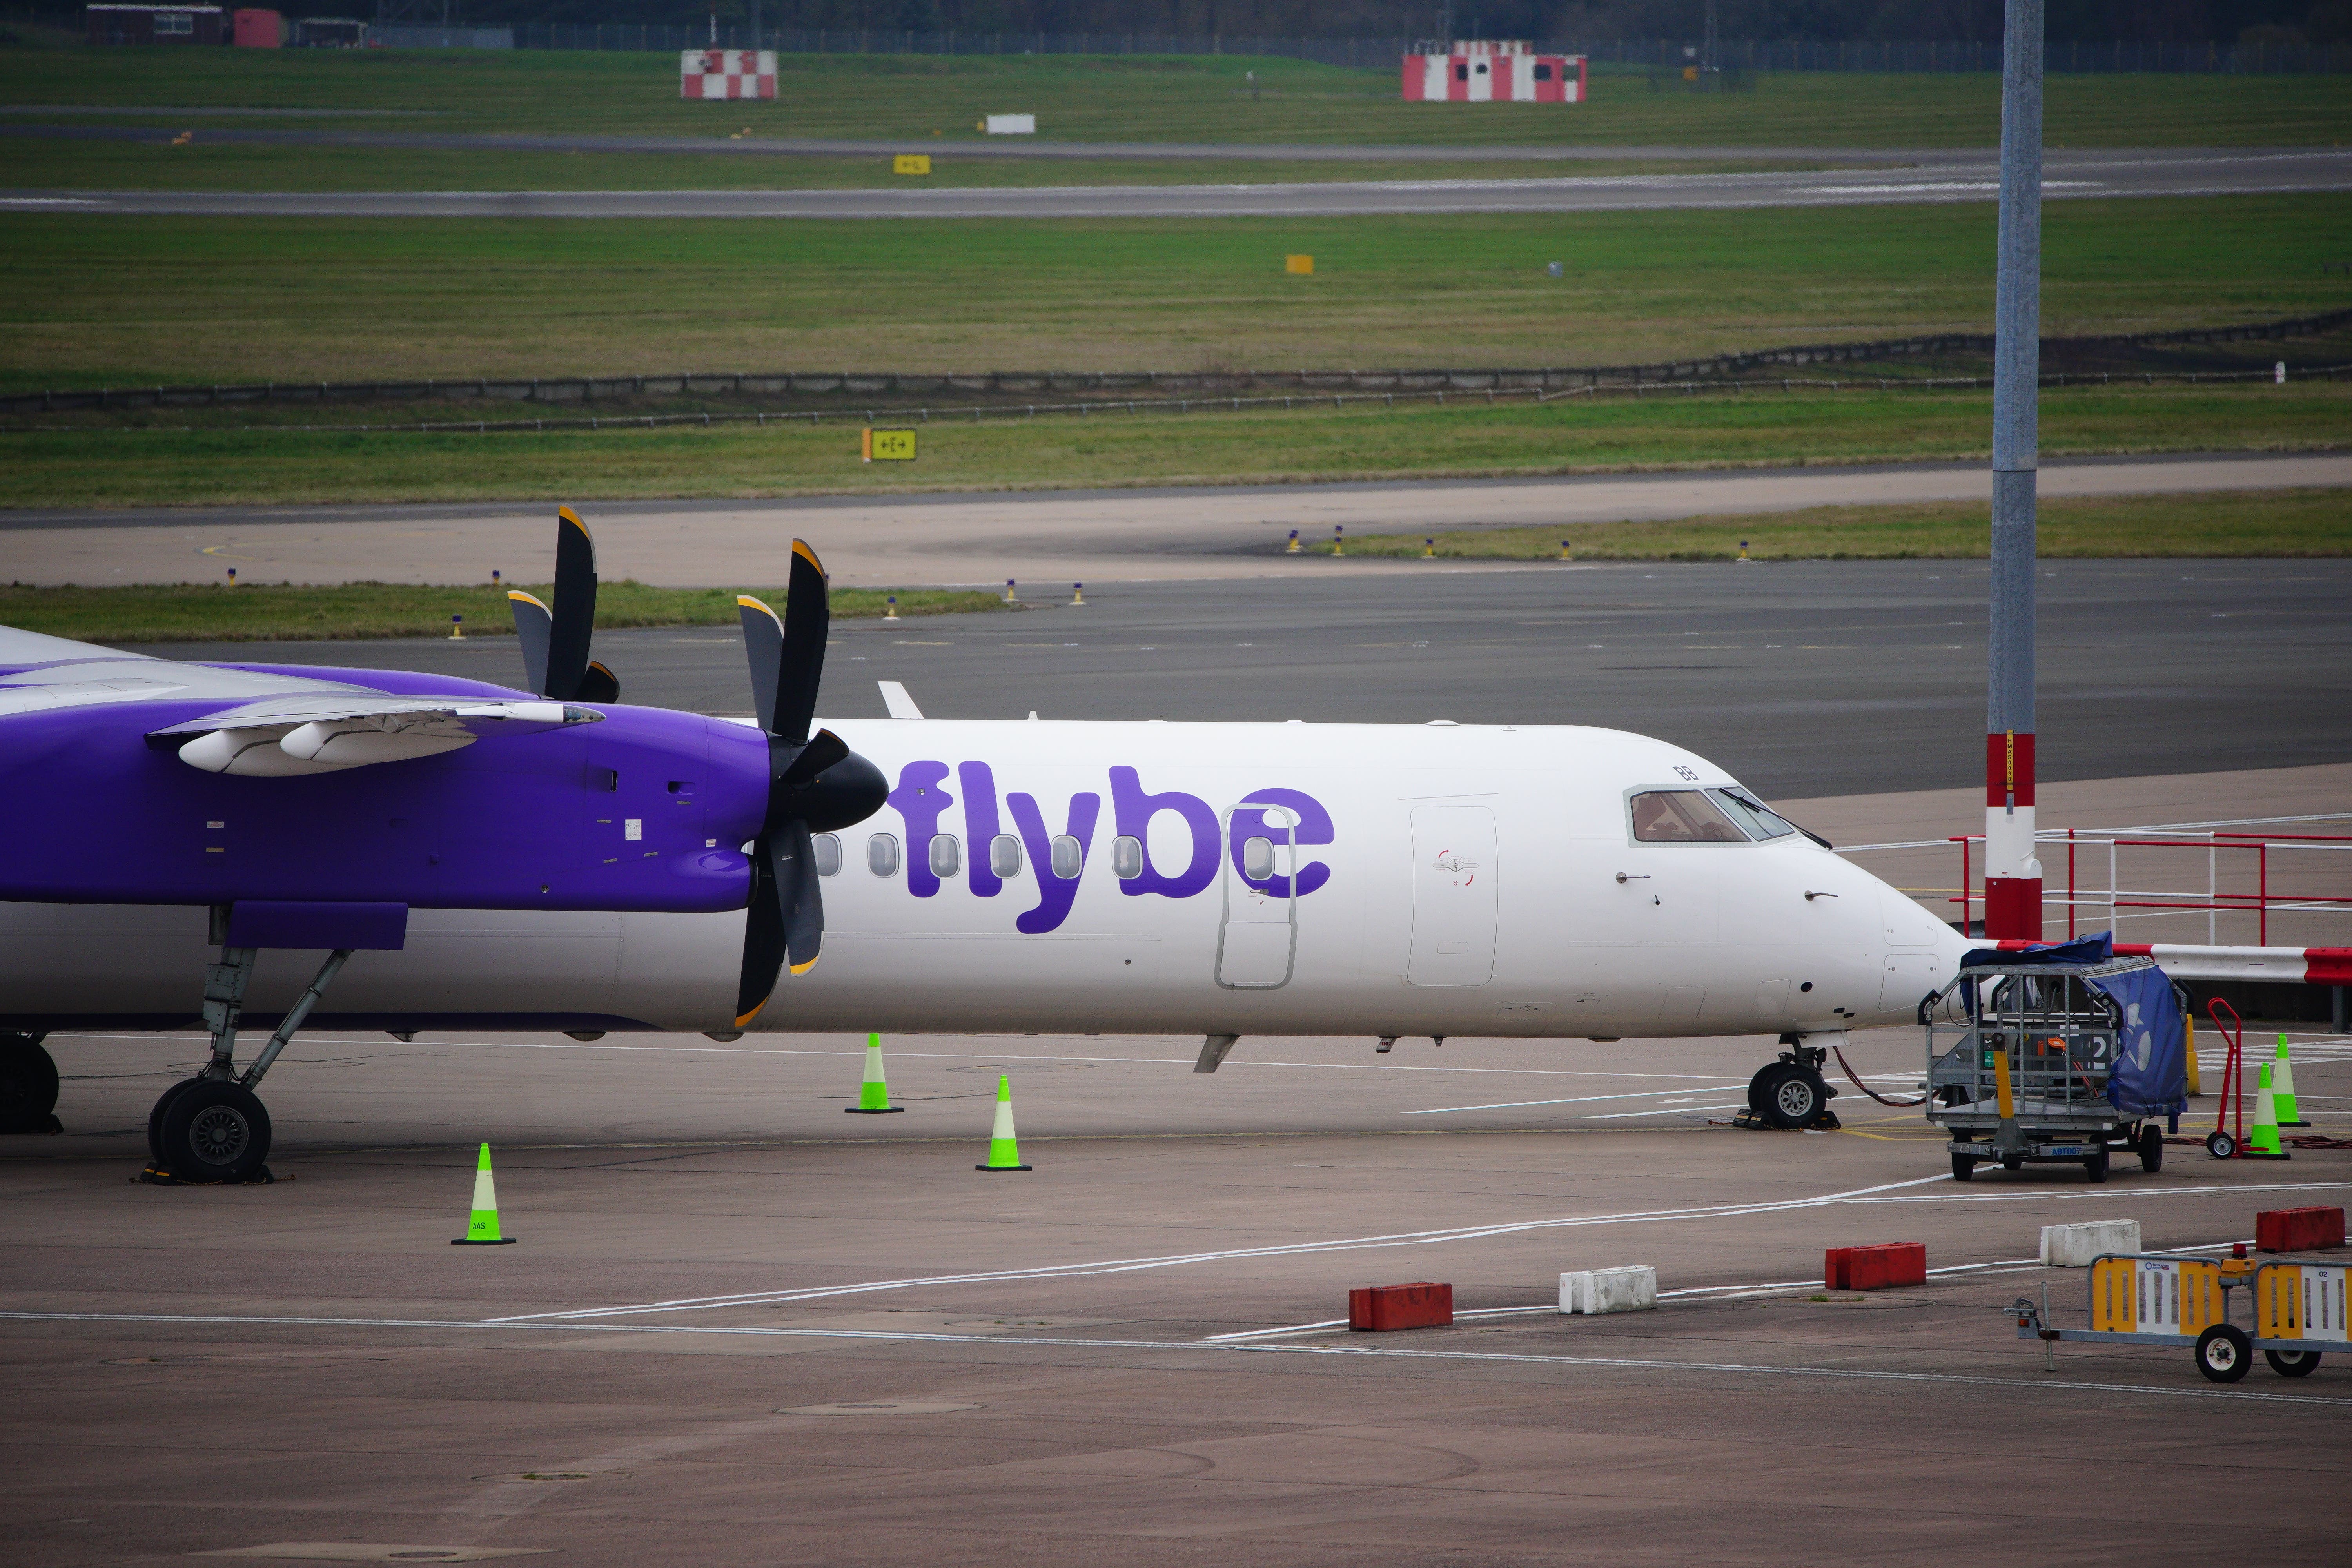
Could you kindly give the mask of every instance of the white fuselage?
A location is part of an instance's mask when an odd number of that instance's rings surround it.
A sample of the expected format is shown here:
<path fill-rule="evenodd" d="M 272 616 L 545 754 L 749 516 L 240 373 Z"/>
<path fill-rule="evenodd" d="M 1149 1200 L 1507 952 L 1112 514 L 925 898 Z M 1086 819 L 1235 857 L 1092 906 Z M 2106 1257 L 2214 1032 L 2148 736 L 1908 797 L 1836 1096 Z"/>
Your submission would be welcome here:
<path fill-rule="evenodd" d="M 1918 997 L 1948 980 L 1967 942 L 1903 894 L 1796 833 L 1757 842 L 1638 842 L 1627 804 L 1634 793 L 1733 785 L 1725 771 L 1675 746 L 1616 731 L 1553 727 L 838 721 L 830 726 L 893 782 L 891 805 L 836 837 L 839 864 L 822 881 L 826 932 L 816 969 L 782 980 L 753 1029 L 1597 1037 L 1815 1032 L 1911 1019 Z M 600 1026 L 719 1032 L 731 1029 L 745 916 L 415 910 L 404 952 L 361 952 L 336 982 L 319 1015 L 495 1027 Z M 193 1014 L 207 957 L 205 910 L 152 906 L 0 905 L 0 1016 L 115 1017 Z M 282 1008 L 309 976 L 317 954 L 265 953 L 248 1005 L 257 1017 Z"/>

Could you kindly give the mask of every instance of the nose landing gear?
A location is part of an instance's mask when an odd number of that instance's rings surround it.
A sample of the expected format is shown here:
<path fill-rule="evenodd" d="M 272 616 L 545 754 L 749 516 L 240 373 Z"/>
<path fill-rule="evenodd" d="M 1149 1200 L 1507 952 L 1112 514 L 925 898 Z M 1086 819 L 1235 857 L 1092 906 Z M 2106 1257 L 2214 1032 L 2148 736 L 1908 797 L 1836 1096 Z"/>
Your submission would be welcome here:
<path fill-rule="evenodd" d="M 1822 1070 L 1828 1056 L 1827 1047 L 1805 1045 L 1800 1036 L 1782 1036 L 1783 1049 L 1777 1059 L 1759 1069 L 1753 1077 L 1748 1089 L 1748 1108 L 1734 1117 L 1735 1126 L 1790 1130 L 1832 1131 L 1843 1125 L 1828 1104 L 1840 1091 L 1828 1083 Z"/>

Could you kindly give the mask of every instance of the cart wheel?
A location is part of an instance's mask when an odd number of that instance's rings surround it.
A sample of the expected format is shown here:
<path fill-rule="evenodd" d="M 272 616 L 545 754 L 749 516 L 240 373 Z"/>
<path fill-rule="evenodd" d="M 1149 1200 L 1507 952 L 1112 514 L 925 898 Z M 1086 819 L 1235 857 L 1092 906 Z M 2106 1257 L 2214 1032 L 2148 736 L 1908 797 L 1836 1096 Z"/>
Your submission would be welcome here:
<path fill-rule="evenodd" d="M 2207 1137 L 2206 1145 L 2210 1154 L 2218 1159 L 2230 1159 L 2235 1156 L 2237 1146 L 2235 1139 L 2228 1132 L 2217 1131 Z"/>
<path fill-rule="evenodd" d="M 2165 1143 L 2162 1130 L 2151 1122 L 2144 1126 L 2137 1141 L 2137 1152 L 2144 1173 L 2158 1173 L 2162 1168 Z"/>
<path fill-rule="evenodd" d="M 2231 1324 L 2215 1324 L 2206 1329 L 2198 1339 L 2194 1353 L 2199 1369 L 2207 1379 L 2219 1383 L 2232 1383 L 2244 1379 L 2251 1368 L 2252 1342 L 2244 1331 Z"/>
<path fill-rule="evenodd" d="M 2107 1180 L 2110 1167 L 2110 1152 L 2103 1143 L 2096 1153 L 2084 1159 L 2084 1163 L 2088 1181 L 2094 1184 L 2102 1184 Z"/>
<path fill-rule="evenodd" d="M 2023 1163 L 2021 1158 L 2004 1158 L 2000 1163 L 2004 1171 L 2014 1172 L 2021 1171 Z"/>
<path fill-rule="evenodd" d="M 2267 1349 L 2263 1353 L 2273 1370 L 2280 1375 L 2292 1378 L 2305 1376 L 2316 1368 L 2321 1359 L 2320 1352 L 2308 1351 L 2286 1352 Z"/>
<path fill-rule="evenodd" d="M 1951 1155 L 1952 1177 L 1957 1182 L 1971 1182 L 1978 1161 L 1970 1156 L 1955 1153 Z"/>

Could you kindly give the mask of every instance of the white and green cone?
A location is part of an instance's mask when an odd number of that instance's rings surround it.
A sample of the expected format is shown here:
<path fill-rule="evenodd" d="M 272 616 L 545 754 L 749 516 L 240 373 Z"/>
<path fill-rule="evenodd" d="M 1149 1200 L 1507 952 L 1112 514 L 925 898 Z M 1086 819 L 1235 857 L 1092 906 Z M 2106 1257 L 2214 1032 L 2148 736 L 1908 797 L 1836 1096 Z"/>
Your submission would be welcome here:
<path fill-rule="evenodd" d="M 986 1163 L 975 1168 L 982 1171 L 1029 1171 L 1031 1167 L 1020 1162 L 1012 1108 L 1008 1076 L 1001 1076 L 998 1091 L 989 1155 Z"/>
<path fill-rule="evenodd" d="M 464 1237 L 453 1240 L 452 1245 L 511 1245 L 514 1239 L 501 1237 L 489 1147 L 485 1142 L 479 1149 L 470 1218 Z"/>
<path fill-rule="evenodd" d="M 863 1080 L 857 1106 L 843 1108 L 849 1113 L 879 1114 L 903 1111 L 904 1108 L 890 1105 L 878 1033 L 870 1033 L 866 1052 Z"/>

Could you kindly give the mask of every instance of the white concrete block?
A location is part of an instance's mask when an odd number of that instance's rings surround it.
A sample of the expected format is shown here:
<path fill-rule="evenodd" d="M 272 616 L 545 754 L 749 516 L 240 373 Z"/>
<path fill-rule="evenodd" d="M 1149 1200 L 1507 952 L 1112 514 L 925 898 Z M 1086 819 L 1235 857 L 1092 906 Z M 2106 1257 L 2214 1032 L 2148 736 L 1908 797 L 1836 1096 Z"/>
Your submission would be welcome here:
<path fill-rule="evenodd" d="M 1035 131 L 1035 116 L 1032 113 L 1018 114 L 991 114 L 985 116 L 985 130 L 987 134 L 994 135 L 1015 134 L 1034 134 Z"/>
<path fill-rule="evenodd" d="M 1653 1310 L 1656 1302 L 1656 1271 L 1653 1266 L 1628 1266 L 1594 1271 L 1586 1311 L 1594 1314 Z"/>
<path fill-rule="evenodd" d="M 1628 1266 L 1612 1268 L 1568 1272 L 1560 1276 L 1559 1310 L 1565 1314 L 1591 1314 L 1649 1310 L 1654 1308 L 1656 1297 L 1656 1273 L 1653 1266 Z"/>
<path fill-rule="evenodd" d="M 2117 1219 L 2042 1226 L 2041 1230 L 2040 1260 L 2044 1267 L 2086 1267 L 2102 1254 L 2137 1254 L 2141 1248 L 2141 1227 L 2136 1219 Z"/>

